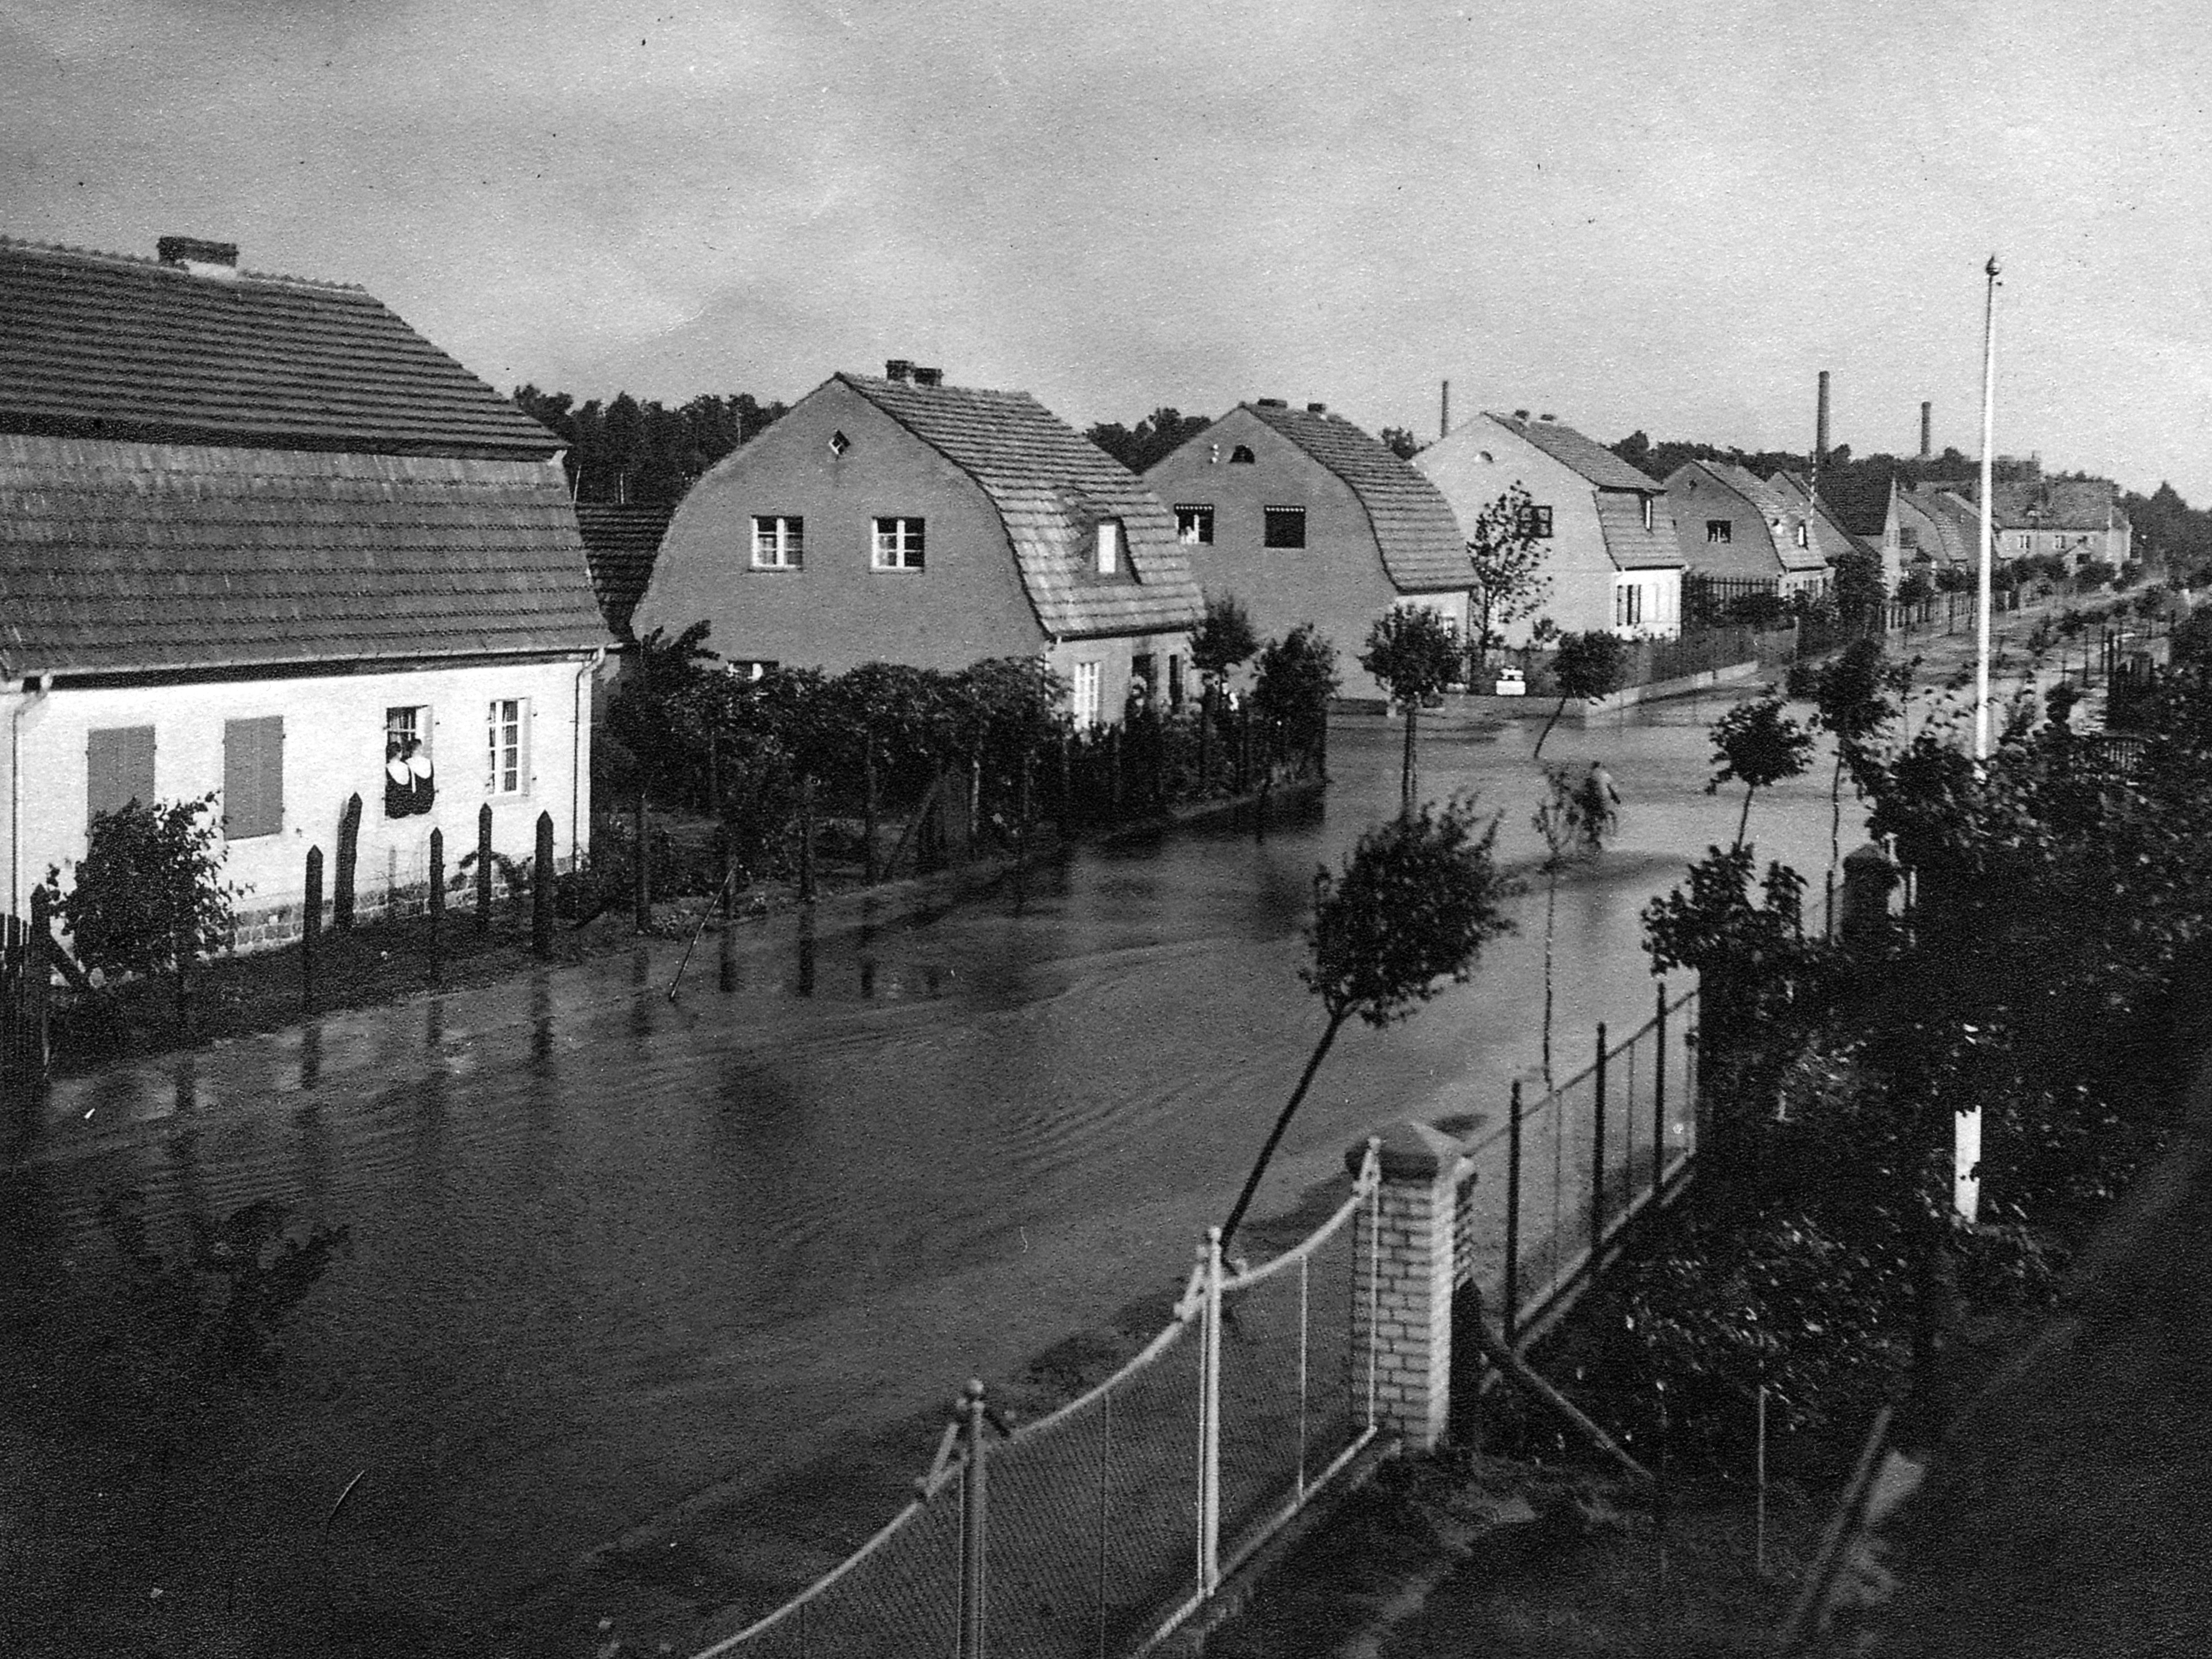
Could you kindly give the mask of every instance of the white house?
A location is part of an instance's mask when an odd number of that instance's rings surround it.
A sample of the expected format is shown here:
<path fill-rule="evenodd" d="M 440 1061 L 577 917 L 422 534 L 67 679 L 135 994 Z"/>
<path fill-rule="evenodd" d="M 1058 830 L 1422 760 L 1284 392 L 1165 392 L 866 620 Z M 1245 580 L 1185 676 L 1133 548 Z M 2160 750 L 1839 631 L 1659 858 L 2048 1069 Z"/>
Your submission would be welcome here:
<path fill-rule="evenodd" d="M 250 890 L 239 906 L 241 948 L 297 932 L 307 848 L 319 844 L 334 878 L 340 818 L 359 794 L 358 910 L 421 899 L 433 829 L 444 830 L 449 875 L 476 844 L 479 808 L 492 806 L 495 850 L 513 860 L 530 855 L 540 813 L 551 815 L 557 858 L 568 862 L 588 833 L 590 675 L 607 641 L 559 464 L 557 440 L 359 289 L 241 273 L 229 246 L 164 238 L 159 262 L 0 241 L 0 836 L 12 912 L 53 866 L 68 880 L 94 815 L 129 802 L 216 798 L 228 878 Z"/>
<path fill-rule="evenodd" d="M 1483 512 L 1516 483 L 1530 494 L 1528 529 L 1543 550 L 1542 574 L 1550 584 L 1540 610 L 1498 630 L 1507 645 L 1527 645 L 1537 618 L 1547 617 L 1565 632 L 1611 631 L 1621 637 L 1674 637 L 1680 632 L 1682 558 L 1664 487 L 1576 429 L 1552 420 L 1484 413 L 1419 453 L 1413 462 L 1441 489 L 1462 526 L 1472 530 Z"/>

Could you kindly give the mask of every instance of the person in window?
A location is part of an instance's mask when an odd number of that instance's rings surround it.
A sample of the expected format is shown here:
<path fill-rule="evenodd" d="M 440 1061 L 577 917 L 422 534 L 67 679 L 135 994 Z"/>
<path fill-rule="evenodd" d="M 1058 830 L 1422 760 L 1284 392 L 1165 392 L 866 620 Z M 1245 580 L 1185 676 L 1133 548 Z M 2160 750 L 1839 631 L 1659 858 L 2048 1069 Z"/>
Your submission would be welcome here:
<path fill-rule="evenodd" d="M 410 789 L 413 811 L 417 815 L 428 813 L 434 803 L 435 791 L 432 759 L 418 740 L 410 739 L 405 746 L 405 759 L 410 775 Z"/>
<path fill-rule="evenodd" d="M 393 738 L 387 742 L 386 806 L 386 817 L 396 818 L 427 813 L 434 801 L 434 784 L 431 759 L 422 749 L 419 740 Z"/>

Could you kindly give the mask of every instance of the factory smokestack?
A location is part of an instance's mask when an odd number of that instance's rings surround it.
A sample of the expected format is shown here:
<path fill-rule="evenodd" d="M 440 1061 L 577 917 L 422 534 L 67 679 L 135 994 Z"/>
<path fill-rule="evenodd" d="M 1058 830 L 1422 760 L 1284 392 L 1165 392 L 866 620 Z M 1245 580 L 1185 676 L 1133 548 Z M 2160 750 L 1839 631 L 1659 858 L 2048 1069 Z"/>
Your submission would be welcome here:
<path fill-rule="evenodd" d="M 1450 407 L 1449 398 L 1449 382 L 1447 379 L 1442 381 L 1439 429 L 1441 437 L 1449 435 Z"/>
<path fill-rule="evenodd" d="M 1925 461 L 1932 457 L 1932 403 L 1924 399 L 1920 405 L 1920 430 L 1919 457 Z"/>
<path fill-rule="evenodd" d="M 1830 425 L 1830 371 L 1823 370 L 1819 372 L 1815 453 L 1815 464 L 1825 461 L 1829 447 Z"/>

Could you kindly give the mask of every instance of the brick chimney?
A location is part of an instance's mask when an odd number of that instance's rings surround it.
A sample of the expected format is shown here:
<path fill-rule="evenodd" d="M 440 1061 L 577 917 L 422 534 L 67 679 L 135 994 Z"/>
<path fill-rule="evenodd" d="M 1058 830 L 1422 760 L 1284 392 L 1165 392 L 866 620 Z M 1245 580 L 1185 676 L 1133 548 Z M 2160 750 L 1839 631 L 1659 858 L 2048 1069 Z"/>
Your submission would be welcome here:
<path fill-rule="evenodd" d="M 884 373 L 886 378 L 891 380 L 903 382 L 908 380 L 913 373 L 914 364 L 911 359 L 891 359 L 886 361 Z"/>
<path fill-rule="evenodd" d="M 1830 428 L 1830 371 L 1819 371 L 1817 402 L 1815 462 L 1825 461 L 1829 447 Z"/>
<path fill-rule="evenodd" d="M 220 279 L 234 279 L 238 274 L 239 246 L 235 244 L 177 235 L 164 235 L 157 240 L 157 256 L 161 264 L 185 270 L 193 275 Z"/>
<path fill-rule="evenodd" d="M 1920 405 L 1920 429 L 1919 458 L 1924 460 L 1932 458 L 1932 402 L 1924 399 Z"/>
<path fill-rule="evenodd" d="M 943 383 L 943 371 L 941 368 L 916 366 L 913 371 L 913 381 L 918 386 L 934 388 L 941 386 Z"/>
<path fill-rule="evenodd" d="M 1323 402 L 1315 401 L 1306 404 L 1306 412 L 1315 415 L 1323 415 L 1327 413 L 1327 404 Z"/>

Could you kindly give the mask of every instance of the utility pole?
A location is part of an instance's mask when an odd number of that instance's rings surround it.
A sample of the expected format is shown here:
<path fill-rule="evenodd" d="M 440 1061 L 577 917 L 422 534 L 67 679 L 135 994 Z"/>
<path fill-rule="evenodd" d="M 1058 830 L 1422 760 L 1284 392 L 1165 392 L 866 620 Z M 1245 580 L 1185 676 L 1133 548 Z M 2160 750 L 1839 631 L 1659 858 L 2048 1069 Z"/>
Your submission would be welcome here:
<path fill-rule="evenodd" d="M 1978 778 L 1984 775 L 1990 747 L 1990 667 L 1992 599 L 1995 296 L 2001 270 L 1994 252 L 1986 264 L 1985 337 L 1979 497 L 1976 695 L 1974 728 L 1974 757 Z M 1978 1205 L 1978 1178 L 1975 1173 L 1981 1152 L 1981 1116 L 1978 1107 L 1956 1115 L 1954 1128 L 1954 1211 L 1970 1225 L 1976 1221 Z"/>

